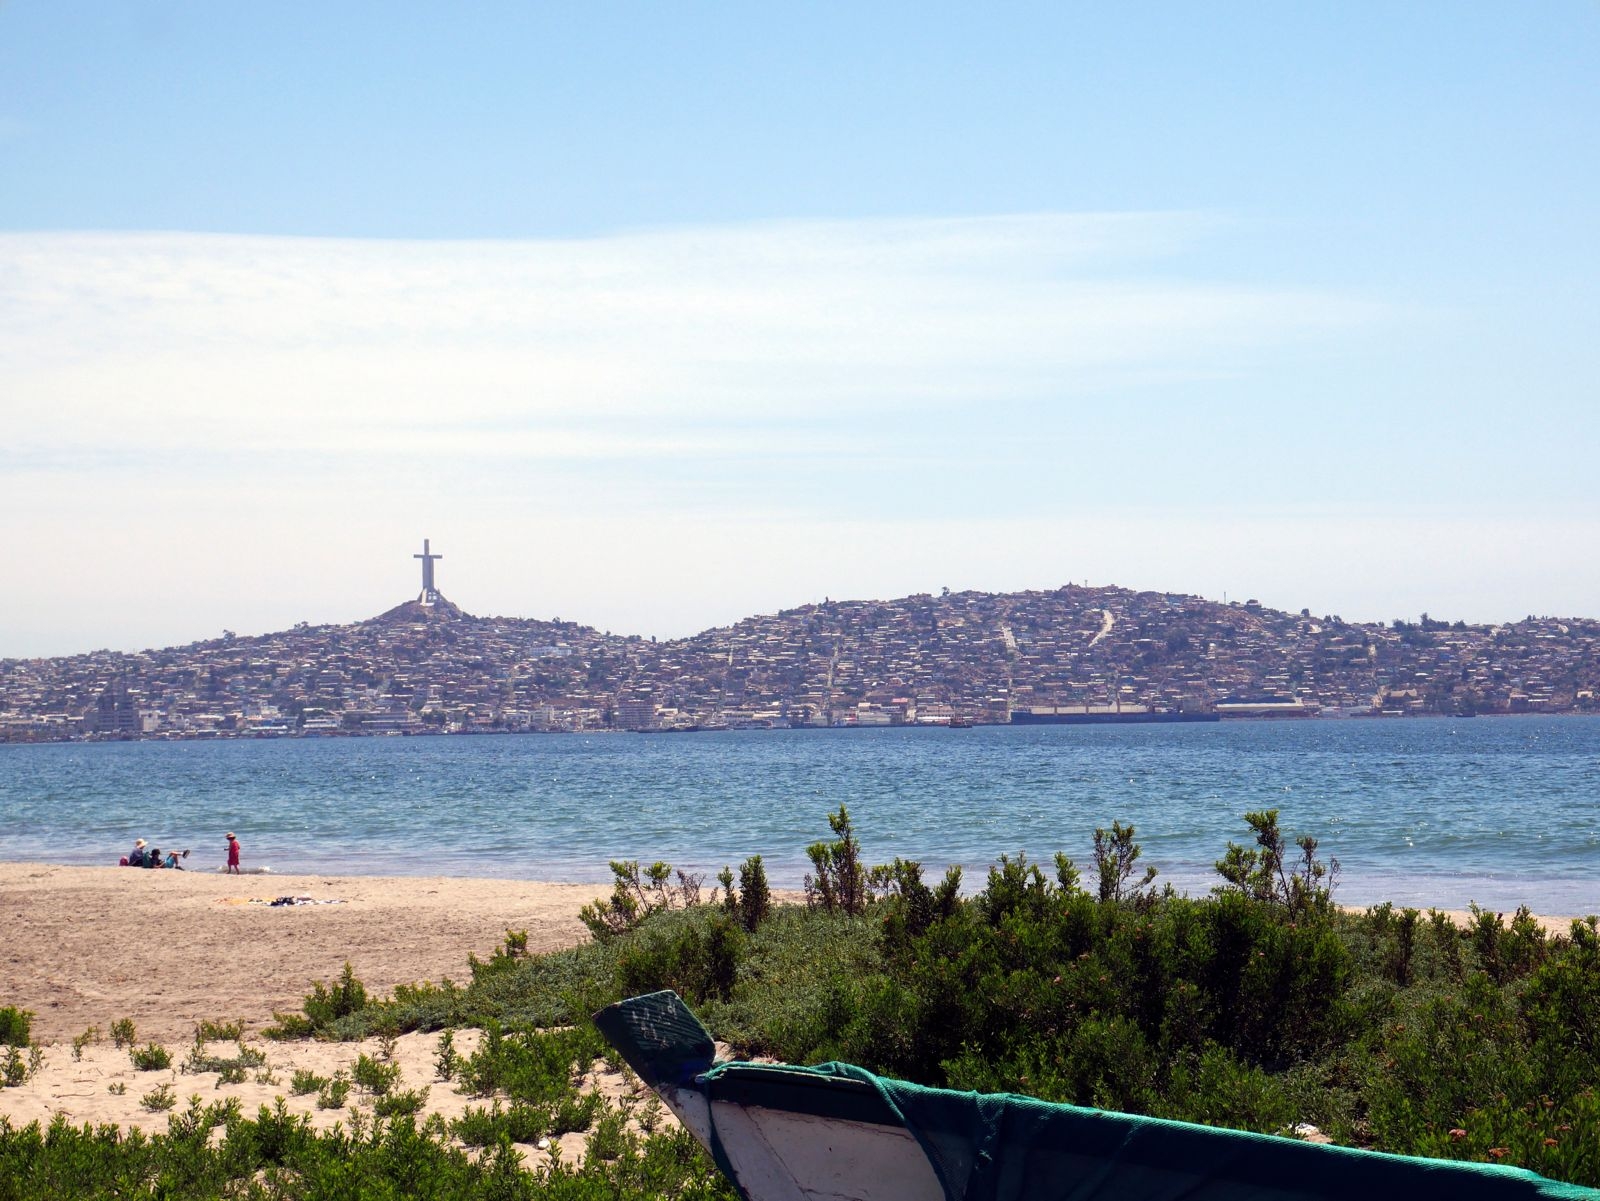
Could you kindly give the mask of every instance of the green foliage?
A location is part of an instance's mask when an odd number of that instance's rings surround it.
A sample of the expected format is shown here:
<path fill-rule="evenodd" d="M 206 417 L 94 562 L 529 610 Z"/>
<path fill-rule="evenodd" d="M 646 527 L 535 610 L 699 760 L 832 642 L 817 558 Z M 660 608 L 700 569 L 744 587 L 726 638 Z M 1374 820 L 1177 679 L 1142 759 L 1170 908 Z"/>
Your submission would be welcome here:
<path fill-rule="evenodd" d="M 137 1200 L 204 1201 L 223 1196 L 245 1198 L 338 1198 L 342 1201 L 394 1201 L 399 1197 L 426 1196 L 432 1201 L 526 1201 L 552 1195 L 575 1201 L 635 1201 L 673 1196 L 689 1201 L 733 1201 L 735 1195 L 688 1136 L 677 1130 L 636 1142 L 624 1140 L 615 1161 L 588 1157 L 579 1163 L 557 1163 L 537 1176 L 526 1171 L 510 1139 L 496 1138 L 472 1153 L 453 1143 L 442 1122 L 418 1125 L 411 1115 L 348 1122 L 322 1135 L 282 1106 L 262 1107 L 254 1118 L 192 1102 L 186 1111 L 171 1115 L 167 1134 L 148 1136 L 111 1127 L 72 1126 L 63 1119 L 16 1129 L 0 1120 L 0 1201 L 66 1201 L 88 1196 L 117 1196 Z M 212 1138 L 213 1125 L 221 1122 L 221 1137 Z"/>
<path fill-rule="evenodd" d="M 851 917 L 864 913 L 868 900 L 868 873 L 861 860 L 859 845 L 846 807 L 841 805 L 838 813 L 828 815 L 828 822 L 835 836 L 833 840 L 813 843 L 806 850 L 815 872 L 806 874 L 804 883 L 808 904 L 831 913 L 839 912 Z"/>
<path fill-rule="evenodd" d="M 744 929 L 752 934 L 769 914 L 771 907 L 771 895 L 761 855 L 753 855 L 740 866 L 740 887 L 738 907 L 738 917 Z"/>
<path fill-rule="evenodd" d="M 611 861 L 609 865 L 614 878 L 612 895 L 606 900 L 593 902 L 580 908 L 579 916 L 597 942 L 606 942 L 637 928 L 642 922 L 653 914 L 677 908 L 693 908 L 699 905 L 703 876 L 689 874 L 658 861 L 641 871 L 638 861 Z"/>
<path fill-rule="evenodd" d="M 454 1048 L 454 1029 L 446 1029 L 441 1035 L 435 1061 L 436 1080 L 447 1081 L 454 1079 L 459 1063 L 459 1058 Z"/>
<path fill-rule="evenodd" d="M 507 1031 L 492 1021 L 486 1026 L 481 1044 L 472 1055 L 458 1059 L 457 1074 L 460 1092 L 486 1098 L 498 1092 L 513 1100 L 537 1103 L 555 1102 L 572 1093 L 577 1080 L 601 1054 L 604 1043 L 590 1023 L 549 1032 L 524 1028 Z"/>
<path fill-rule="evenodd" d="M 35 1015 L 30 1011 L 10 1006 L 0 1007 L 0 1046 L 19 1047 L 27 1047 L 31 1040 L 31 1024 Z"/>
<path fill-rule="evenodd" d="M 514 1101 L 505 1109 L 497 1099 L 490 1107 L 467 1107 L 459 1118 L 450 1123 L 450 1133 L 468 1147 L 492 1147 L 501 1141 L 533 1144 L 548 1133 L 551 1116 L 546 1108 Z"/>
<path fill-rule="evenodd" d="M 401 1070 L 400 1065 L 373 1058 L 363 1053 L 359 1055 L 351 1070 L 352 1080 L 357 1086 L 373 1096 L 381 1097 L 387 1095 L 400 1082 Z"/>
<path fill-rule="evenodd" d="M 30 1046 L 26 1058 L 22 1053 L 22 1049 L 14 1045 L 6 1045 L 4 1058 L 0 1060 L 0 1087 L 16 1087 L 22 1085 L 39 1071 L 43 1064 L 43 1050 L 36 1045 Z"/>
<path fill-rule="evenodd" d="M 586 1144 L 586 1158 L 603 1163 L 617 1161 L 637 1145 L 637 1138 L 629 1132 L 627 1125 L 628 1114 L 620 1108 L 606 1107 L 591 1124 L 591 1131 Z"/>
<path fill-rule="evenodd" d="M 164 1070 L 170 1067 L 172 1062 L 171 1054 L 166 1048 L 158 1044 L 151 1043 L 142 1048 L 130 1048 L 130 1058 L 134 1067 L 140 1071 Z"/>
<path fill-rule="evenodd" d="M 87 1046 L 98 1042 L 100 1037 L 98 1027 L 91 1026 L 72 1039 L 72 1057 L 75 1062 L 81 1061 L 83 1051 Z"/>
<path fill-rule="evenodd" d="M 170 1083 L 163 1083 L 157 1088 L 143 1095 L 140 1101 L 141 1107 L 150 1112 L 164 1112 L 172 1109 L 177 1101 Z"/>
<path fill-rule="evenodd" d="M 230 1076 L 230 1082 L 237 1082 L 243 1079 L 247 1070 L 263 1067 L 267 1062 L 265 1053 L 258 1049 L 249 1047 L 242 1041 L 235 1042 L 235 1053 L 228 1055 L 219 1055 L 208 1050 L 206 1043 L 202 1041 L 200 1031 L 197 1031 L 196 1038 L 180 1070 L 187 1074 L 215 1072 Z"/>
<path fill-rule="evenodd" d="M 303 1015 L 274 1013 L 274 1024 L 261 1032 L 265 1038 L 280 1040 L 314 1037 L 346 1040 L 360 1037 L 360 1032 L 352 1030 L 347 1019 L 354 1018 L 368 1007 L 368 999 L 365 987 L 354 975 L 351 964 L 347 961 L 337 982 L 330 984 L 318 981 L 303 1003 Z"/>
<path fill-rule="evenodd" d="M 298 1069 L 292 1072 L 290 1086 L 291 1094 L 297 1096 L 307 1095 L 318 1092 L 329 1084 L 329 1079 L 319 1075 L 308 1069 Z"/>
<path fill-rule="evenodd" d="M 129 1018 L 122 1018 L 113 1022 L 110 1027 L 110 1031 L 114 1046 L 118 1049 L 132 1047 L 136 1040 L 136 1030 L 134 1022 Z"/>
<path fill-rule="evenodd" d="M 1157 869 L 1148 866 L 1140 881 L 1133 882 L 1132 877 L 1142 850 L 1135 840 L 1136 827 L 1115 821 L 1110 832 L 1098 827 L 1093 834 L 1093 854 L 1098 884 L 1099 901 L 1118 903 L 1138 900 L 1148 895 L 1147 890 L 1157 875 Z"/>
<path fill-rule="evenodd" d="M 1298 862 L 1288 861 L 1284 840 L 1278 826 L 1278 811 L 1274 809 L 1246 813 L 1245 820 L 1255 834 L 1256 849 L 1248 850 L 1230 842 L 1225 857 L 1216 863 L 1216 869 L 1227 882 L 1226 886 L 1262 903 L 1277 906 L 1296 918 L 1313 914 L 1326 915 L 1331 907 L 1331 895 L 1339 870 L 1337 859 L 1325 864 L 1316 858 L 1317 838 L 1304 834 L 1295 840 L 1301 852 Z"/>
<path fill-rule="evenodd" d="M 710 998 L 727 999 L 732 993 L 736 982 L 738 963 L 745 953 L 746 936 L 740 923 L 720 910 L 705 908 L 666 915 L 637 932 L 618 948 L 616 972 L 621 994 L 628 995 L 670 988 L 696 1003 Z"/>
<path fill-rule="evenodd" d="M 197 1042 L 242 1042 L 244 1038 L 244 1024 L 242 1020 L 227 1022 L 214 1022 L 203 1019 L 197 1026 L 195 1038 Z"/>
<path fill-rule="evenodd" d="M 419 1090 L 388 1091 L 376 1097 L 373 1106 L 374 1114 L 380 1118 L 417 1114 L 426 1103 L 429 1089 L 425 1087 Z"/>
<path fill-rule="evenodd" d="M 343 1109 L 346 1104 L 351 1086 L 351 1082 L 342 1071 L 336 1073 L 332 1079 L 326 1081 L 319 1087 L 316 1104 L 318 1109 L 331 1110 Z"/>
<path fill-rule="evenodd" d="M 475 979 L 483 975 L 497 973 L 513 966 L 526 959 L 528 954 L 527 947 L 528 935 L 526 930 L 512 931 L 507 929 L 501 946 L 493 951 L 488 961 L 481 961 L 474 955 L 469 955 L 469 964 Z"/>

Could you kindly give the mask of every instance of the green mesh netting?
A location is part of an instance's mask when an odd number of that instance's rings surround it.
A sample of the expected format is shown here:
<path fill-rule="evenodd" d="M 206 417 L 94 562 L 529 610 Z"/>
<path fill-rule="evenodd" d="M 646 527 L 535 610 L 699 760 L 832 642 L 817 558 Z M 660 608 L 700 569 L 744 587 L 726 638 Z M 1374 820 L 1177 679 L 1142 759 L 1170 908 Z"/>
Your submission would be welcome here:
<path fill-rule="evenodd" d="M 884 1079 L 853 1065 L 831 1063 L 812 1068 L 782 1070 L 857 1081 L 875 1090 L 888 1110 L 913 1134 L 926 1153 L 949 1201 L 1306 1201 L 1337 1198 L 1341 1201 L 1429 1201 L 1598 1201 L 1600 1191 L 1554 1182 L 1522 1169 L 1390 1155 L 1057 1104 L 1009 1094 L 962 1093 Z M 713 1097 L 742 1074 L 771 1074 L 769 1066 L 732 1063 L 716 1066 L 702 1077 Z"/>

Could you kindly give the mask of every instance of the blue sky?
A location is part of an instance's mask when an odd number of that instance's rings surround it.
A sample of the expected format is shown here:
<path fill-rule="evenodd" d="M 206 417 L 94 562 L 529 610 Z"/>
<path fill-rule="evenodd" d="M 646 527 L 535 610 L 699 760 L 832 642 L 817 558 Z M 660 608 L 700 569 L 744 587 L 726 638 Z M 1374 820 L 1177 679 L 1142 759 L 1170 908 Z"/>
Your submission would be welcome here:
<path fill-rule="evenodd" d="M 1052 587 L 1070 580 L 1197 592 L 1359 617 L 1600 615 L 1597 370 L 1600 366 L 1600 5 L 1490 4 L 837 6 L 12 3 L 0 5 L 0 495 L 14 571 L 0 620 L 0 656 L 146 645 L 370 615 L 414 590 L 412 543 L 433 537 L 443 591 L 468 608 L 670 636 L 812 599 L 956 588 Z"/>

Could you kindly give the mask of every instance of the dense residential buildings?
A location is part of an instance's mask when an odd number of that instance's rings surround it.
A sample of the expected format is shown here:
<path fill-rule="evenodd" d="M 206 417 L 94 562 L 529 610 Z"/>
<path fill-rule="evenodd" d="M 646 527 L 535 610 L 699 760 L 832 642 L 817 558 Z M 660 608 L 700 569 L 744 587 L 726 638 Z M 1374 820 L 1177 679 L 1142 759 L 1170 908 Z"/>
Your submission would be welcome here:
<path fill-rule="evenodd" d="M 1227 718 L 1600 712 L 1600 620 L 1537 618 L 1488 627 L 1423 619 L 1382 625 L 1274 611 L 1252 601 L 1223 604 L 1188 595 L 1070 586 L 1049 592 L 920 594 L 889 601 L 824 601 L 669 642 L 607 634 L 572 622 L 473 617 L 432 591 L 368 621 L 346 626 L 297 626 L 285 632 L 131 653 L 104 651 L 47 659 L 0 659 L 0 740 L 265 737 L 600 730 L 666 731 L 767 727 L 855 727 L 1003 723 L 1015 712 L 1211 712 Z"/>

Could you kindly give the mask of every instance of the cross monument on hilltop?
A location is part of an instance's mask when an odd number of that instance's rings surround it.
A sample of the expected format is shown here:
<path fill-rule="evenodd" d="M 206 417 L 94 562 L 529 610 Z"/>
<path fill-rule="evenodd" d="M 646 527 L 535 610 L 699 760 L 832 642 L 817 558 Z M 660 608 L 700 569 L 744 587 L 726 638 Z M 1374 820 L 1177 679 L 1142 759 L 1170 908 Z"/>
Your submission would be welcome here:
<path fill-rule="evenodd" d="M 422 561 L 422 592 L 418 599 L 422 605 L 431 605 L 437 602 L 440 598 L 435 586 L 434 577 L 434 562 L 444 556 L 430 553 L 429 540 L 425 537 L 423 552 L 412 557 Z"/>

